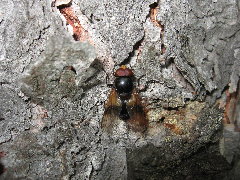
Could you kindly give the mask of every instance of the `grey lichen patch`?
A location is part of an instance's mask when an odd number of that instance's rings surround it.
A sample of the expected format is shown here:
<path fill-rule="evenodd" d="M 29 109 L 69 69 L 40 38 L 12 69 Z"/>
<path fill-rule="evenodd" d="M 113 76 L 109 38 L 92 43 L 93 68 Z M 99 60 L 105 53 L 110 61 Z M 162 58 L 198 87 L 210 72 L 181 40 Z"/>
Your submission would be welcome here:
<path fill-rule="evenodd" d="M 192 132 L 194 134 L 192 130 L 196 125 L 198 121 L 198 117 L 199 117 L 202 110 L 206 105 L 205 103 L 201 103 L 196 101 L 194 102 L 189 102 L 188 104 L 180 106 L 173 107 L 169 106 L 162 106 L 162 108 L 156 108 L 152 109 L 148 112 L 148 116 L 150 125 L 150 127 L 148 131 L 149 134 L 154 135 L 152 132 L 155 132 L 155 129 L 161 126 L 166 131 L 165 136 L 163 139 L 167 137 L 168 141 L 169 139 L 168 135 L 169 136 L 173 135 L 179 135 L 184 137 L 185 136 L 192 136 Z"/>
<path fill-rule="evenodd" d="M 60 19 L 56 18 L 51 9 L 49 1 L 42 1 L 38 2 L 25 0 L 21 1 L 14 1 L 1 1 L 0 4 L 1 8 L 0 13 L 0 64 L 1 68 L 0 75 L 0 81 L 14 82 L 12 85 L 18 86 L 19 77 L 21 76 L 25 69 L 28 64 L 36 59 L 44 51 L 47 41 L 50 36 L 59 34 L 63 35 L 64 34 L 62 26 L 57 25 L 61 23 Z"/>
<path fill-rule="evenodd" d="M 95 58 L 95 52 L 94 47 L 87 43 L 76 42 L 72 41 L 68 38 L 62 38 L 56 37 L 51 39 L 44 53 L 36 63 L 30 69 L 28 74 L 24 77 L 23 82 L 22 90 L 26 95 L 30 97 L 32 102 L 39 104 L 47 103 L 48 102 L 57 103 L 60 99 L 65 98 L 79 98 L 83 92 L 83 84 L 89 77 L 93 76 L 96 71 L 91 70 L 90 66 L 93 62 Z"/>
<path fill-rule="evenodd" d="M 152 81 L 146 81 L 146 77 L 145 76 L 143 80 L 141 77 L 141 82 L 145 82 L 145 91 L 141 93 L 141 96 L 144 97 L 148 109 L 158 109 L 159 107 L 167 109 L 177 109 L 185 106 L 188 101 L 193 99 L 195 95 L 194 96 L 194 92 L 191 88 L 188 88 L 188 84 L 184 84 L 179 83 L 184 81 L 179 82 L 178 78 L 174 79 L 170 79 L 171 75 L 175 72 L 173 71 L 169 71 L 169 68 L 166 72 L 165 69 L 162 74 L 163 75 L 160 80 L 159 82 L 158 80 Z M 167 78 L 163 77 L 166 76 Z"/>
<path fill-rule="evenodd" d="M 219 1 L 212 1 L 210 4 L 205 2 L 201 3 L 196 1 L 190 3 L 190 7 L 193 7 L 193 11 L 189 17 L 189 21 L 191 18 L 190 27 L 195 27 L 191 33 L 189 33 L 190 41 L 190 53 L 193 59 L 198 72 L 199 79 L 208 92 L 214 92 L 213 98 L 219 97 L 223 89 L 229 82 L 231 74 L 235 74 L 236 70 L 232 70 L 234 62 L 238 60 L 234 56 L 234 51 L 235 49 L 234 45 L 238 41 L 239 37 L 239 24 L 237 14 L 238 10 L 236 1 L 227 2 Z M 200 6 L 196 10 L 196 5 Z"/>
<path fill-rule="evenodd" d="M 135 44 L 142 39 L 144 35 L 143 24 L 146 20 L 146 18 L 149 13 L 149 5 L 157 1 L 156 0 L 146 1 L 143 0 L 136 2 L 132 0 L 116 1 L 118 0 L 109 1 L 105 0 L 99 1 L 78 0 L 76 3 L 79 7 L 81 11 L 84 15 L 88 17 L 89 21 L 92 22 L 92 27 L 94 27 L 100 35 L 105 43 L 108 47 L 114 62 L 118 64 L 125 60 L 129 55 L 132 51 Z"/>
<path fill-rule="evenodd" d="M 240 67 L 239 69 L 240 65 L 240 41 L 236 42 L 234 49 L 234 56 L 236 59 L 232 68 L 234 69 L 232 70 L 233 72 L 231 75 L 231 80 L 230 87 L 229 91 L 230 89 L 230 93 L 236 92 L 237 90 L 237 85 L 239 81 L 240 73 Z"/>
<path fill-rule="evenodd" d="M 221 94 L 222 89 L 229 81 L 231 76 L 233 82 L 232 84 L 233 88 L 236 87 L 236 79 L 238 79 L 238 73 L 235 67 L 237 63 L 237 59 L 235 56 L 237 49 L 235 45 L 239 37 L 239 24 L 237 20 L 237 13 L 238 11 L 236 1 L 227 2 L 217 1 L 213 1 L 210 3 L 196 1 L 192 2 L 184 1 L 178 2 L 180 1 L 162 1 L 158 2 L 158 9 L 156 19 L 164 26 L 163 37 L 161 38 L 160 28 L 151 24 L 149 20 L 146 21 L 145 32 L 145 37 L 142 43 L 141 53 L 139 53 L 136 62 L 140 62 L 142 64 L 138 64 L 136 69 L 143 70 L 146 74 L 146 80 L 156 79 L 158 74 L 165 75 L 162 72 L 171 60 L 187 82 L 191 85 L 197 96 L 202 100 L 205 96 L 206 91 L 210 92 L 214 92 L 213 100 Z M 167 51 L 161 54 L 160 47 L 163 42 Z M 154 58 L 151 58 L 151 54 L 155 54 Z M 147 53 L 151 49 L 151 53 Z M 141 78 L 141 71 L 139 75 Z"/>
<path fill-rule="evenodd" d="M 221 126 L 221 120 L 222 114 L 221 110 L 215 107 L 209 107 L 204 103 L 194 102 L 189 104 L 184 108 L 177 110 L 163 110 L 156 112 L 155 116 L 161 121 L 157 122 L 152 122 L 152 124 L 149 128 L 149 136 L 146 137 L 149 143 L 138 148 L 127 148 L 127 155 L 128 172 L 129 178 L 136 177 L 143 177 L 147 179 L 155 177 L 164 177 L 178 172 L 174 170 L 179 166 L 181 166 L 182 160 L 197 152 L 202 146 L 210 142 L 217 142 L 219 138 L 215 135 L 219 130 Z M 142 169 L 148 170 L 148 173 L 143 173 Z M 190 167 L 186 173 L 191 173 L 191 169 Z M 148 114 L 154 115 L 153 111 Z"/>
<path fill-rule="evenodd" d="M 72 6 L 84 27 L 88 30 L 101 63 L 111 64 L 102 68 L 106 71 L 99 71 L 99 64 L 94 55 L 95 49 L 88 44 L 80 44 L 58 35 L 67 36 L 63 31 L 61 20 L 54 10 L 50 5 L 51 1 L 23 1 L 2 1 L 0 13 L 5 16 L 0 16 L 1 61 L 0 102 L 1 149 L 8 152 L 6 157 L 1 159 L 8 170 L 3 178 L 8 179 L 20 178 L 69 179 L 133 179 L 137 177 L 141 179 L 177 179 L 176 173 L 183 174 L 183 179 L 189 178 L 189 174 L 196 178 L 200 171 L 188 173 L 194 165 L 202 165 L 211 171 L 219 162 L 215 162 L 211 167 L 207 161 L 201 164 L 191 156 L 200 148 L 217 141 L 219 137 L 217 133 L 221 128 L 221 112 L 217 107 L 207 106 L 208 102 L 202 102 L 194 101 L 194 95 L 200 96 L 199 91 L 209 91 L 208 95 L 213 99 L 220 96 L 225 85 L 231 81 L 230 88 L 231 92 L 236 91 L 236 84 L 239 80 L 239 41 L 239 23 L 238 19 L 239 3 L 235 1 L 189 1 L 185 0 L 159 1 L 137 1 L 133 0 L 117 1 L 73 0 Z M 148 112 L 150 124 L 148 133 L 141 137 L 129 131 L 115 138 L 101 136 L 100 122 L 104 111 L 104 102 L 107 98 L 108 89 L 105 84 L 99 84 L 99 80 L 104 81 L 105 73 L 112 73 L 113 66 L 123 62 L 131 65 L 135 72 L 136 78 L 144 88 L 141 94 L 150 105 L 152 109 Z M 156 21 L 160 21 L 164 28 L 160 28 L 151 22 L 149 15 L 150 5 L 157 6 Z M 29 71 L 22 82 L 22 90 L 29 100 L 21 92 L 23 99 L 18 98 L 19 80 L 22 72 Z M 183 164 L 185 158 L 191 162 L 182 172 L 175 166 Z M 45 43 L 51 41 L 45 51 Z M 50 38 L 54 33 L 58 38 Z M 163 44 L 166 50 L 161 52 Z"/>
<path fill-rule="evenodd" d="M 180 35 L 175 26 L 181 26 L 177 23 L 179 22 L 168 24 L 167 18 L 172 18 L 172 15 L 167 15 L 175 8 L 180 8 L 173 5 L 177 2 L 166 3 L 168 2 L 159 2 L 154 4 L 158 10 L 156 21 L 161 23 L 161 25 L 157 26 L 152 22 L 151 17 L 148 17 L 144 26 L 145 34 L 144 38 L 141 42 L 140 48 L 136 50 L 136 55 L 131 58 L 131 65 L 133 65 L 137 79 L 139 79 L 140 86 L 146 86 L 146 91 L 142 94 L 145 96 L 151 101 L 155 101 L 173 97 L 181 97 L 184 102 L 184 98 L 189 100 L 193 99 L 200 94 L 201 89 L 201 85 L 191 56 L 183 53 L 188 51 L 189 42 L 187 35 L 183 30 Z M 184 12 L 188 9 L 186 4 L 180 4 L 184 7 L 175 13 L 180 13 L 178 14 L 173 14 L 176 18 L 180 18 Z M 164 11 L 164 8 L 170 8 L 169 11 Z M 159 14 L 163 15 L 167 16 L 159 16 Z M 171 104 L 175 104 L 174 100 Z M 175 39 L 174 44 L 173 43 L 173 39 Z M 172 21 L 176 21 L 173 18 Z"/>
<path fill-rule="evenodd" d="M 48 141 L 49 137 L 44 140 L 35 134 L 33 134 L 28 131 L 23 133 L 14 139 L 12 144 L 8 144 L 4 147 L 4 151 L 7 152 L 7 156 L 3 161 L 5 165 L 8 170 L 3 175 L 3 179 L 18 178 L 25 178 L 30 176 L 35 178 L 36 177 L 40 177 L 44 178 L 58 176 L 62 176 L 67 170 L 63 170 L 61 165 L 59 165 L 62 161 L 62 157 L 59 156 L 57 151 L 56 151 L 61 142 L 55 142 L 59 144 L 55 147 L 51 146 L 51 142 Z M 65 135 L 61 137 L 65 137 Z M 58 128 L 55 129 L 58 130 Z"/>
<path fill-rule="evenodd" d="M 0 144 L 3 143 L 8 142 L 17 137 L 17 135 L 30 128 L 30 124 L 29 121 L 31 114 L 29 110 L 27 110 L 27 106 L 22 99 L 17 96 L 13 90 L 9 90 L 9 89 L 3 86 L 0 86 L 0 105 L 1 103 L 0 110 Z"/>

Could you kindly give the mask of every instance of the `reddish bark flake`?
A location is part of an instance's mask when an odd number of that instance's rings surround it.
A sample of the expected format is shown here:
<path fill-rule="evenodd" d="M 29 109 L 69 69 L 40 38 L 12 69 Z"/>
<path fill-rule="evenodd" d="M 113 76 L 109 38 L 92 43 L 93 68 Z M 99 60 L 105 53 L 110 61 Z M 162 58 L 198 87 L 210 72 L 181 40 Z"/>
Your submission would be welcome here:
<path fill-rule="evenodd" d="M 59 9 L 60 13 L 64 16 L 68 24 L 72 26 L 73 28 L 73 38 L 77 41 L 84 41 L 88 39 L 88 33 L 82 26 L 77 16 L 75 15 L 72 7 L 59 7 Z"/>
<path fill-rule="evenodd" d="M 226 90 L 226 96 L 227 96 L 225 105 L 224 116 L 223 123 L 226 124 L 234 124 L 235 126 L 235 131 L 236 131 L 240 132 L 239 122 L 240 120 L 238 116 L 239 111 L 238 108 L 240 100 L 240 90 L 239 92 L 240 82 L 236 91 L 237 92 L 230 93 L 229 90 Z"/>

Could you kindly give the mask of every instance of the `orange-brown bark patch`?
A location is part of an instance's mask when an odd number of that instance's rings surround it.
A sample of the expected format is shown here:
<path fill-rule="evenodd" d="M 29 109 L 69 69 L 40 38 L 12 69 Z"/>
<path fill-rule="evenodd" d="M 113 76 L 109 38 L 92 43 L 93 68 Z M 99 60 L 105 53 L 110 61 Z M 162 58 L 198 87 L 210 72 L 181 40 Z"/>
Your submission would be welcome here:
<path fill-rule="evenodd" d="M 78 18 L 75 14 L 72 7 L 59 7 L 59 9 L 60 13 L 64 16 L 68 24 L 72 26 L 73 28 L 73 38 L 77 41 L 84 41 L 88 39 L 89 37 L 88 38 L 88 33 L 82 26 Z"/>
<path fill-rule="evenodd" d="M 239 92 L 240 82 L 236 91 L 237 92 L 230 93 L 228 89 L 226 91 L 226 96 L 227 96 L 225 104 L 224 112 L 224 116 L 223 123 L 226 124 L 234 124 L 235 126 L 235 131 L 236 131 L 240 132 L 240 128 L 237 121 L 239 121 L 237 115 L 237 114 L 239 110 L 237 106 L 240 100 L 240 90 Z"/>

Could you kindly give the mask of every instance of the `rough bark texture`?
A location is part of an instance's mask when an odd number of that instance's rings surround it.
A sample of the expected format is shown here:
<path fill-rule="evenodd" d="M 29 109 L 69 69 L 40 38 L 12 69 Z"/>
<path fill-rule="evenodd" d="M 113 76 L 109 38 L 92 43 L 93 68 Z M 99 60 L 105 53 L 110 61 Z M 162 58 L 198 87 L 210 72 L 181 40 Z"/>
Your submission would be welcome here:
<path fill-rule="evenodd" d="M 157 0 L 127 0 L 58 0 L 54 2 L 42 0 L 31 1 L 25 0 L 1 0 L 0 5 L 0 154 L 1 161 L 0 170 L 0 179 L 199 179 L 239 179 L 240 158 L 240 93 L 239 89 L 240 59 L 240 5 L 238 0 L 225 1 L 221 0 Z M 135 71 L 136 84 L 147 110 L 149 125 L 145 134 L 136 133 L 120 125 L 112 134 L 104 133 L 100 126 L 104 111 L 104 105 L 110 89 L 107 85 L 113 82 L 113 72 L 121 64 L 126 64 Z"/>

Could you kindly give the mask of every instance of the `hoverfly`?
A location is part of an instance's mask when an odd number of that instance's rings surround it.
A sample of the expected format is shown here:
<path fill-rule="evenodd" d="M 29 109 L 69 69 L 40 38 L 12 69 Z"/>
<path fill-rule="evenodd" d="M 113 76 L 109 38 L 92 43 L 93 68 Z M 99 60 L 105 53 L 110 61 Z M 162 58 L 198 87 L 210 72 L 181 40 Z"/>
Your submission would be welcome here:
<path fill-rule="evenodd" d="M 143 105 L 142 105 L 140 96 L 139 96 L 135 87 L 134 86 L 134 75 L 132 70 L 128 68 L 124 65 L 117 69 L 114 74 L 115 78 L 114 84 L 108 99 L 105 103 L 105 111 L 103 116 L 102 125 L 101 123 L 103 129 L 108 132 L 112 132 L 114 127 L 118 126 L 118 122 L 124 121 L 127 125 L 128 129 L 130 129 L 136 132 L 143 132 L 146 130 L 148 123 Z"/>

